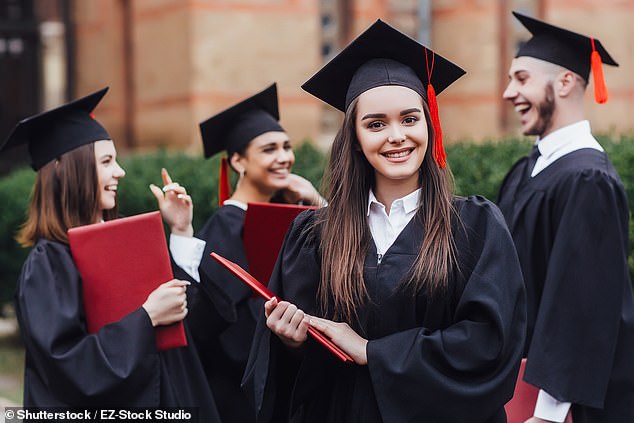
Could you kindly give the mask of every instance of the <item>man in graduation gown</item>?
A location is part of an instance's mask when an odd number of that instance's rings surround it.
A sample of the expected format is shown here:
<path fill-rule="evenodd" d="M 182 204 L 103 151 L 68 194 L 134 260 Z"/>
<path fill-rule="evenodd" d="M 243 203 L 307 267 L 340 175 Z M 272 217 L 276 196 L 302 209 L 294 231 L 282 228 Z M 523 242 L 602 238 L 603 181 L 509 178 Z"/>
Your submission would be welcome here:
<path fill-rule="evenodd" d="M 602 78 L 601 63 L 618 66 L 598 40 L 568 31 L 520 14 L 513 14 L 534 35 L 519 51 L 510 68 L 510 81 L 503 95 L 520 114 L 522 133 L 539 137 L 530 155 L 519 160 L 508 173 L 500 190 L 498 202 L 514 239 L 521 263 L 527 291 L 528 313 L 528 330 L 524 353 L 527 358 L 525 381 L 540 388 L 532 422 L 562 422 L 570 411 L 575 423 L 594 422 L 634 422 L 634 306 L 627 260 L 628 250 L 628 201 L 620 179 L 602 148 L 592 135 L 589 122 L 584 118 L 583 98 L 592 62 L 596 101 L 603 102 L 608 98 Z"/>

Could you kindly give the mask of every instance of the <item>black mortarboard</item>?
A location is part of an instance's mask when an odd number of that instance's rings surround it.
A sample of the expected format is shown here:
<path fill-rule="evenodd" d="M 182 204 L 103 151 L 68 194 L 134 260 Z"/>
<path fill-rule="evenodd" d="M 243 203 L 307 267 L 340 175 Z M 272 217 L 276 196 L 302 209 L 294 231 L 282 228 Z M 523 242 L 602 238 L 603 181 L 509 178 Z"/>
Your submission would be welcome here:
<path fill-rule="evenodd" d="M 436 94 L 441 92 L 465 73 L 463 69 L 382 21 L 378 20 L 354 40 L 342 51 L 306 82 L 302 85 L 303 89 L 327 103 L 344 112 L 355 98 L 369 89 L 386 85 L 395 85 L 404 86 L 415 91 L 428 101 L 436 135 L 435 156 L 440 166 L 444 168 L 444 150 L 442 150 L 442 135 L 437 113 Z"/>
<path fill-rule="evenodd" d="M 385 85 L 401 85 L 414 90 L 426 98 L 425 87 L 430 83 L 438 94 L 460 77 L 465 74 L 464 70 L 381 20 L 378 20 L 354 40 L 341 52 L 302 85 L 303 89 L 336 108 L 344 112 L 355 97 L 372 88 Z"/>
<path fill-rule="evenodd" d="M 600 41 L 594 38 L 585 36 L 544 22 L 517 12 L 511 12 L 531 33 L 533 37 L 519 48 L 516 57 L 526 56 L 535 58 L 559 65 L 576 73 L 587 81 L 589 76 L 591 67 L 594 75 L 595 91 L 604 89 L 603 75 L 601 66 L 601 62 L 613 66 L 618 66 L 617 62 L 612 58 L 602 45 Z M 597 97 L 597 102 L 605 102 L 606 98 L 602 101 Z"/>
<path fill-rule="evenodd" d="M 226 150 L 229 157 L 235 152 L 240 151 L 254 138 L 264 133 L 272 131 L 285 132 L 278 122 L 279 118 L 277 90 L 276 84 L 274 83 L 262 91 L 219 113 L 199 124 L 203 142 L 205 158 L 210 157 L 221 151 Z"/>
<path fill-rule="evenodd" d="M 108 90 L 108 86 L 96 92 L 48 111 L 21 120 L 0 147 L 1 152 L 27 143 L 32 168 L 37 171 L 43 166 L 61 155 L 78 147 L 95 141 L 111 139 L 105 128 L 94 119 L 92 112 Z"/>

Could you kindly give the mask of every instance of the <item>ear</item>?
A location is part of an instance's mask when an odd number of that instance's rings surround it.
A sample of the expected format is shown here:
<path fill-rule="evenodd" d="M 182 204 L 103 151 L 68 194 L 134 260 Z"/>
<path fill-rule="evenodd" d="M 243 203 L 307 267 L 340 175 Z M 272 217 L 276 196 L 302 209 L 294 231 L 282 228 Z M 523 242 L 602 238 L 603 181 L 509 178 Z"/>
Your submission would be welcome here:
<path fill-rule="evenodd" d="M 229 159 L 229 163 L 232 168 L 236 171 L 241 174 L 245 172 L 245 162 L 244 164 L 245 159 L 243 156 L 236 152 L 235 151 Z"/>
<path fill-rule="evenodd" d="M 555 82 L 555 92 L 561 97 L 567 97 L 579 86 L 580 82 L 576 76 L 572 71 L 566 70 L 560 73 Z"/>

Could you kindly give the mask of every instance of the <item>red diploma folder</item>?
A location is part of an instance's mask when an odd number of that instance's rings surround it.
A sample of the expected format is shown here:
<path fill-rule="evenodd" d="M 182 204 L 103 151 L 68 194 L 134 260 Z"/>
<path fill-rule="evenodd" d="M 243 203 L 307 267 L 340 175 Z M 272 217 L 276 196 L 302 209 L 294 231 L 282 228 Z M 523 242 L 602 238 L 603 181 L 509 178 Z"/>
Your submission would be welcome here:
<path fill-rule="evenodd" d="M 505 409 L 508 423 L 523 423 L 528 419 L 533 416 L 539 390 L 538 388 L 523 381 L 523 379 L 526 363 L 526 359 L 522 359 L 519 373 L 513 398 L 505 405 Z M 573 423 L 570 411 L 563 423 Z"/>
<path fill-rule="evenodd" d="M 316 207 L 270 203 L 249 203 L 244 222 L 243 241 L 250 273 L 258 280 L 268 284 L 271 275 L 285 236 L 291 223 L 300 212 L 309 209 L 316 209 Z"/>
<path fill-rule="evenodd" d="M 117 321 L 142 306 L 149 294 L 161 284 L 173 279 L 173 275 L 160 213 L 158 211 L 74 228 L 67 231 L 72 255 L 83 281 L 83 295 L 87 325 L 89 333 L 95 333 L 104 325 Z M 188 345 L 182 321 L 166 326 L 155 327 L 157 349 L 164 350 Z"/>
<path fill-rule="evenodd" d="M 256 293 L 268 301 L 275 295 L 265 286 L 262 284 L 237 264 L 221 256 L 212 251 L 211 256 L 218 261 L 245 283 Z M 324 335 L 314 328 L 309 326 L 308 332 L 311 336 L 335 355 L 341 360 L 345 362 L 349 361 L 353 362 L 354 360 Z"/>

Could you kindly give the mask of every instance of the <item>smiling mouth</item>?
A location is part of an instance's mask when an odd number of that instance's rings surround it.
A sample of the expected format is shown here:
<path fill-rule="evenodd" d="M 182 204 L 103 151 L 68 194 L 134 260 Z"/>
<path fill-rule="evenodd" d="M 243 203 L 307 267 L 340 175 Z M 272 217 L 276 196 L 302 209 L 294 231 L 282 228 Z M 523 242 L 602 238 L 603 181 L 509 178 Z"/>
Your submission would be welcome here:
<path fill-rule="evenodd" d="M 409 148 L 396 151 L 392 151 L 382 153 L 380 154 L 389 159 L 395 159 L 405 157 L 409 155 L 414 150 L 413 146 L 412 148 Z"/>
<path fill-rule="evenodd" d="M 271 172 L 278 175 L 288 175 L 290 172 L 291 171 L 287 168 L 281 168 L 277 169 L 272 169 Z"/>
<path fill-rule="evenodd" d="M 103 188 L 107 191 L 117 192 L 118 186 L 116 185 L 108 185 Z"/>
<path fill-rule="evenodd" d="M 525 115 L 531 108 L 531 105 L 527 103 L 520 103 L 522 104 L 517 104 L 514 106 L 514 110 L 521 115 Z"/>

